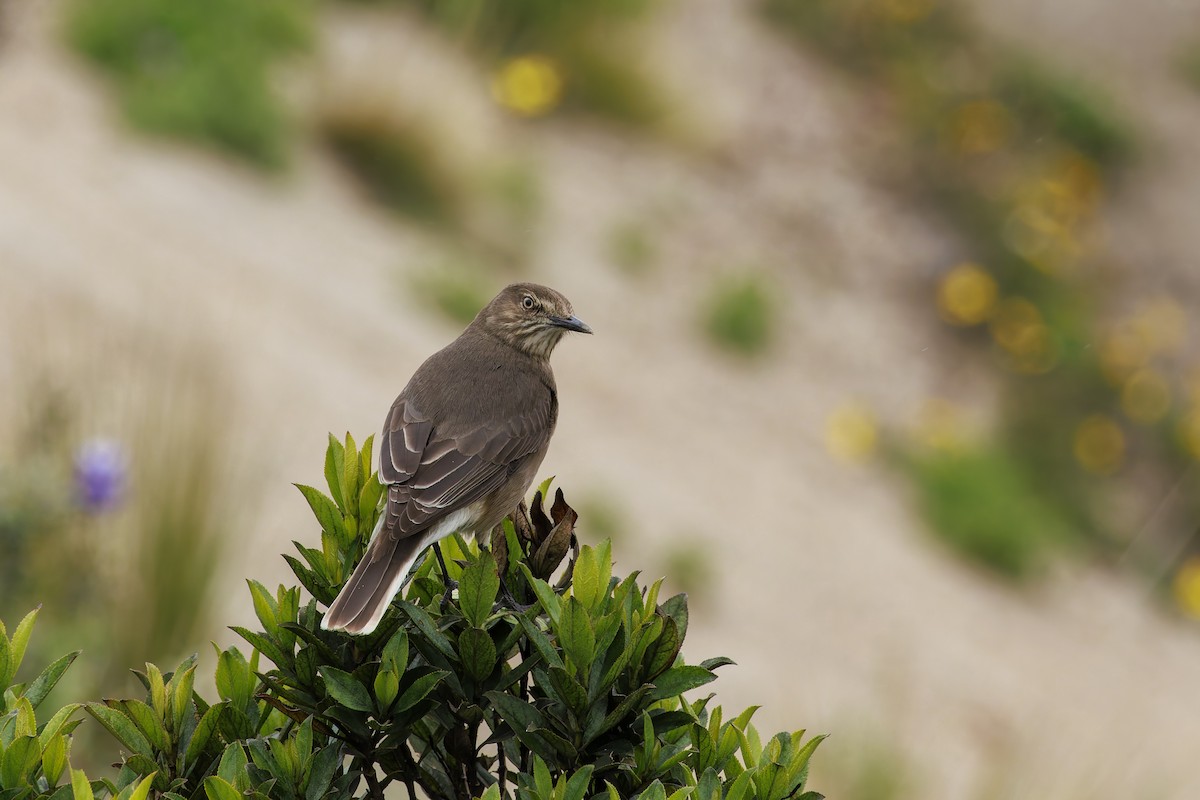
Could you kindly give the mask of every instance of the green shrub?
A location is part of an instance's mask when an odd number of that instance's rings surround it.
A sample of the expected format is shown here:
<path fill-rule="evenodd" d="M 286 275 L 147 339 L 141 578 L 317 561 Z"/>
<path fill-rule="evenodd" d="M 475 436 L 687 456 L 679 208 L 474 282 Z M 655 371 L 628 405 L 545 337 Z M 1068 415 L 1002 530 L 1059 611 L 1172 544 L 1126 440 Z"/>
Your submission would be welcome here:
<path fill-rule="evenodd" d="M 305 48 L 310 38 L 311 0 L 205 0 L 80 0 L 69 7 L 68 32 L 71 44 L 111 77 L 127 118 L 136 126 L 148 131 L 194 139 L 216 146 L 260 166 L 279 167 L 285 160 L 290 121 L 271 87 L 270 72 L 281 58 Z"/>
<path fill-rule="evenodd" d="M 978 448 L 909 455 L 902 462 L 914 485 L 918 504 L 932 531 L 951 547 L 971 559 L 1002 574 L 1017 578 L 1030 576 L 1043 566 L 1052 551 L 1070 541 L 1074 532 L 1059 510 L 1042 498 L 1023 469 L 1023 464 L 997 448 Z"/>
<path fill-rule="evenodd" d="M 66 656 L 29 684 L 11 684 L 32 627 L 33 614 L 0 640 L 0 688 L 6 688 L 0 720 L 0 791 L 13 800 L 117 797 L 121 800 L 143 800 L 151 790 L 168 800 L 381 798 L 391 784 L 404 785 L 408 797 L 543 800 L 582 800 L 587 797 L 718 800 L 819 800 L 820 794 L 805 791 L 809 759 L 822 738 L 782 732 L 764 743 L 750 721 L 754 707 L 728 720 L 710 696 L 688 701 L 683 695 L 714 680 L 725 657 L 687 665 L 679 654 L 689 624 L 686 595 L 659 600 L 661 582 L 640 586 L 637 575 L 613 576 L 609 543 L 579 548 L 573 533 L 576 516 L 558 491 L 549 512 L 543 508 L 544 483 L 527 512 L 524 506 L 492 534 L 490 551 L 453 538 L 443 542 L 458 593 L 446 597 L 428 559 L 373 633 L 360 637 L 321 629 L 322 607 L 331 601 L 366 546 L 383 490 L 371 468 L 371 438 L 360 452 L 349 435 L 344 443 L 331 438 L 324 468 L 330 494 L 300 486 L 321 527 L 320 549 L 295 543 L 301 558 L 285 557 L 312 599 L 303 603 L 299 585 L 271 592 L 255 580 L 248 583 L 262 631 L 233 628 L 253 649 L 248 659 L 236 646 L 216 653 L 216 702 L 210 704 L 196 691 L 196 657 L 165 674 L 153 665 L 135 673 L 146 690 L 144 698 L 68 705 L 39 727 L 36 707 L 76 654 Z M 77 770 L 64 780 L 70 733 L 82 708 L 120 742 L 124 755 L 116 778 L 90 782 Z"/>
<path fill-rule="evenodd" d="M 774 331 L 774 306 L 770 289 L 764 280 L 753 273 L 719 280 L 710 295 L 704 315 L 705 331 L 713 342 L 726 349 L 744 356 L 758 356 L 770 346 Z"/>

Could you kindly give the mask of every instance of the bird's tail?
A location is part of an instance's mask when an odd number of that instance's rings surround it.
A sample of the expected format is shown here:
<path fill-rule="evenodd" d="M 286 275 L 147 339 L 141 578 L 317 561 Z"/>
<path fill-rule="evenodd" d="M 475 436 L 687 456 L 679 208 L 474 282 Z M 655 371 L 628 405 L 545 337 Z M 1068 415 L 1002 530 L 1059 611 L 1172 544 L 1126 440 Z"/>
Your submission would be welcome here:
<path fill-rule="evenodd" d="M 368 634 L 377 627 L 395 594 L 399 591 L 414 562 L 426 543 L 421 536 L 411 536 L 398 539 L 387 535 L 377 528 L 363 557 L 322 620 L 322 629 L 343 630 L 355 634 Z"/>

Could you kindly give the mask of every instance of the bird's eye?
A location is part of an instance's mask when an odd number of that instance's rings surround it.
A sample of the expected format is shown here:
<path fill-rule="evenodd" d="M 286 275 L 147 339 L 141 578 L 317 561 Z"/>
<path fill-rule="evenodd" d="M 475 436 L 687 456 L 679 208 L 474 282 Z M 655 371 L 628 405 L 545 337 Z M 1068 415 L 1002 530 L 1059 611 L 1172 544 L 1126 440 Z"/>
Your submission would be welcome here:
<path fill-rule="evenodd" d="M 527 295 L 522 299 L 522 304 L 525 309 L 530 310 L 534 308 L 535 302 L 532 296 Z"/>

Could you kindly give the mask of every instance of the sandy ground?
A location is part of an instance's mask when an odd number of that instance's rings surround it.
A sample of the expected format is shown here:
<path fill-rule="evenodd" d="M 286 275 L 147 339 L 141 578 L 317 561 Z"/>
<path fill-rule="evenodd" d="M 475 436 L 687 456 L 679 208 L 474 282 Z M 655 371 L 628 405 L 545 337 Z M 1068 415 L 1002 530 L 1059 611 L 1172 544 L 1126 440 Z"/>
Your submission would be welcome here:
<path fill-rule="evenodd" d="M 837 466 L 824 452 L 824 423 L 829 411 L 852 397 L 871 403 L 889 419 L 906 420 L 933 392 L 976 401 L 987 398 L 987 379 L 962 366 L 919 294 L 920 279 L 954 256 L 946 234 L 875 182 L 870 163 L 890 146 L 873 108 L 838 75 L 773 39 L 738 5 L 706 0 L 673 12 L 665 42 L 676 83 L 719 143 L 721 158 L 703 158 L 558 122 L 528 134 L 542 167 L 547 206 L 527 275 L 563 289 L 598 335 L 567 341 L 554 357 L 564 412 L 545 468 L 572 496 L 599 493 L 617 497 L 635 529 L 617 545 L 620 568 L 661 569 L 664 552 L 684 542 L 703 543 L 718 571 L 710 590 L 696 601 L 688 650 L 696 658 L 725 653 L 739 662 L 721 677 L 721 700 L 732 707 L 761 702 L 760 727 L 834 732 L 829 748 L 854 758 L 862 730 L 904 741 L 921 765 L 922 798 L 969 798 L 994 781 L 1013 797 L 1200 797 L 1193 761 L 1200 693 L 1200 636 L 1160 612 L 1135 582 L 1083 568 L 1033 591 L 1020 593 L 975 572 L 930 544 L 901 490 L 879 469 Z M 54 44 L 46 4 L 16 9 L 0 51 L 0 337 L 23 351 L 48 320 L 64 316 L 84 331 L 112 329 L 200 348 L 218 358 L 240 399 L 227 420 L 244 448 L 262 448 L 263 504 L 242 531 L 221 618 L 235 625 L 253 619 L 240 578 L 286 579 L 280 551 L 314 531 L 306 507 L 288 482 L 319 483 L 325 430 L 371 433 L 413 367 L 455 333 L 406 292 L 406 276 L 430 261 L 431 242 L 370 207 L 322 154 L 306 150 L 290 178 L 269 181 L 184 147 L 136 139 L 122 129 L 98 84 Z M 1133 226 L 1127 258 L 1193 259 L 1198 102 L 1158 75 L 1140 96 L 1163 154 L 1132 175 L 1112 227 Z M 762 265 L 787 299 L 780 342 L 768 363 L 747 366 L 712 354 L 696 331 L 695 310 L 712 277 L 741 264 Z M 1113 1 L 1096 6 L 1077 57 L 1101 59 L 1104 36 L 1138 38 L 1165 53 L 1191 4 L 1155 5 L 1156 13 L 1136 14 Z M 672 209 L 660 268 L 635 282 L 605 262 L 604 241 L 614 225 L 665 206 Z M 1059 17 L 1022 2 L 1009 15 L 993 8 L 988 22 L 1000 31 L 1053 41 Z M 1165 70 L 1143 52 L 1135 69 Z M 1196 270 L 1178 269 L 1196 290 Z"/>

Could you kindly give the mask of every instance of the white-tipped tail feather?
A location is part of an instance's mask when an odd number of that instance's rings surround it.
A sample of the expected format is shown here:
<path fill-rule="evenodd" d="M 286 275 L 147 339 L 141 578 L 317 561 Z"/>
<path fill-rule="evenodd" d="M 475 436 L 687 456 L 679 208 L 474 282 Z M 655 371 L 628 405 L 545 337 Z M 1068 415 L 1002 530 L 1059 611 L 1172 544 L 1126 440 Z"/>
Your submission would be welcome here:
<path fill-rule="evenodd" d="M 366 552 L 324 617 L 321 628 L 328 630 L 343 630 L 356 634 L 368 634 L 376 629 L 390 605 L 392 599 L 403 587 L 415 561 L 430 546 L 455 532 L 470 529 L 479 508 L 473 505 L 451 513 L 433 527 L 417 537 L 395 541 L 381 533 L 384 517 L 377 524 Z"/>

